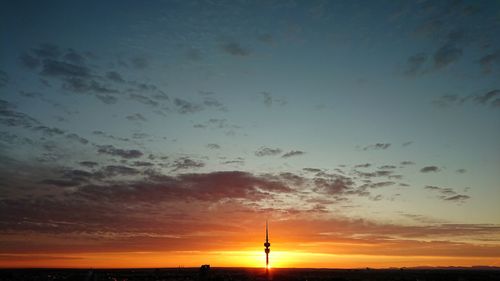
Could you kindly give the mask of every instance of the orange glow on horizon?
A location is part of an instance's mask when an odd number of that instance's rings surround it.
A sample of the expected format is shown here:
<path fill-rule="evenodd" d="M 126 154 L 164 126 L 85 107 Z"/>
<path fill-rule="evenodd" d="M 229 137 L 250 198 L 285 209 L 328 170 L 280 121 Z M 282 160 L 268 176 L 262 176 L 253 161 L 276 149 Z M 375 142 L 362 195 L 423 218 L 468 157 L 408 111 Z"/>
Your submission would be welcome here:
<path fill-rule="evenodd" d="M 191 251 L 180 251 L 178 252 L 135 252 L 113 253 L 95 253 L 38 255 L 16 254 L 10 255 L 0 254 L 3 268 L 14 267 L 39 267 L 76 268 L 152 268 L 175 267 L 198 267 L 202 264 L 209 264 L 214 267 L 242 267 L 265 268 L 265 255 L 260 251 L 209 251 L 205 252 Z M 274 251 L 270 258 L 269 268 L 291 268 L 295 267 L 312 268 L 363 268 L 367 267 L 376 268 L 423 266 L 468 266 L 483 265 L 500 266 L 500 260 L 496 257 L 447 257 L 425 256 L 393 256 L 371 255 L 341 255 L 292 251 Z"/>

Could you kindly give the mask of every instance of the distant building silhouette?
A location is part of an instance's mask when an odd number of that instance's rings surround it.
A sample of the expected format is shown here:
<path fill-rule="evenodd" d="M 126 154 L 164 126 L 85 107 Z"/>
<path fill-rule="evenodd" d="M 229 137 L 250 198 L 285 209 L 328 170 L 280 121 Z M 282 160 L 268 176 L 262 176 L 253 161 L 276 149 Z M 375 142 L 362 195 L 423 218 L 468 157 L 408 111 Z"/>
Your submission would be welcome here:
<path fill-rule="evenodd" d="M 199 273 L 199 280 L 202 281 L 209 280 L 210 278 L 209 273 L 210 275 L 210 265 L 208 264 L 204 264 L 200 266 Z"/>

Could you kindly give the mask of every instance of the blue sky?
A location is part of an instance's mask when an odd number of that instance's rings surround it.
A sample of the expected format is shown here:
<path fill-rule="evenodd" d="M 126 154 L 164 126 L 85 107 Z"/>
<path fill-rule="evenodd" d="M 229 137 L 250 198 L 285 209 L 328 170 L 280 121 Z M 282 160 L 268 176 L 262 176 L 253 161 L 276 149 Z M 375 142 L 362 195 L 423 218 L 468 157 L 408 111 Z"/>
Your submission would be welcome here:
<path fill-rule="evenodd" d="M 225 190 L 210 190 L 212 182 L 199 186 L 208 199 L 220 194 L 208 204 L 234 204 L 285 222 L 292 211 L 312 215 L 318 220 L 361 219 L 382 225 L 460 225 L 497 227 L 500 223 L 498 200 L 500 196 L 500 79 L 500 6 L 496 1 L 237 1 L 5 1 L 1 3 L 0 50 L 1 105 L 0 134 L 1 180 L 0 195 L 4 235 L 28 233 L 35 236 L 54 232 L 43 225 L 68 220 L 75 218 L 48 219 L 100 202 L 96 186 L 120 197 L 135 187 L 138 198 L 153 196 L 147 184 L 170 189 L 173 180 L 185 189 L 190 183 L 188 175 L 210 181 L 215 174 L 229 177 Z M 32 202 L 51 202 L 60 207 L 41 217 L 35 214 L 40 206 Z M 467 239 L 478 245 L 485 234 L 498 246 L 498 235 L 492 232 Z M 256 181 L 244 189 L 231 181 L 239 182 L 241 174 Z M 91 216 L 74 223 L 101 227 Z M 175 207 L 181 212 L 195 216 L 197 211 L 183 205 Z M 131 202 L 138 214 L 147 213 L 138 202 Z M 77 234 L 79 230 L 70 228 L 57 234 Z M 252 196 L 256 191 L 265 194 L 266 199 Z M 119 204 L 103 202 L 111 210 Z M 89 233 L 99 237 L 99 231 L 90 228 Z M 36 243 L 27 252 L 42 247 Z M 20 221 L 32 226 L 18 227 Z M 131 214 L 117 214 L 125 219 Z M 453 236 L 450 241 L 464 241 Z"/>

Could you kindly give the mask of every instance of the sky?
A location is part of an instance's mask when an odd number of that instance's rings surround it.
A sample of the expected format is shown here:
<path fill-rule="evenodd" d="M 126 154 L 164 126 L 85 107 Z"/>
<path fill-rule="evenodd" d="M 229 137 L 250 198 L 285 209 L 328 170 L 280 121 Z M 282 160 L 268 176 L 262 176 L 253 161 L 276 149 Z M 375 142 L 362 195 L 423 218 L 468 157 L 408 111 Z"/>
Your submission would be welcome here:
<path fill-rule="evenodd" d="M 206 265 L 264 267 L 265 221 L 269 219 L 272 267 L 371 267 L 500 265 L 500 29 L 500 1 L 225 1 L 211 0 L 189 1 L 66 1 L 60 0 L 38 1 L 13 0 L 0 2 L 0 219 L 0 267 L 184 267 Z"/>

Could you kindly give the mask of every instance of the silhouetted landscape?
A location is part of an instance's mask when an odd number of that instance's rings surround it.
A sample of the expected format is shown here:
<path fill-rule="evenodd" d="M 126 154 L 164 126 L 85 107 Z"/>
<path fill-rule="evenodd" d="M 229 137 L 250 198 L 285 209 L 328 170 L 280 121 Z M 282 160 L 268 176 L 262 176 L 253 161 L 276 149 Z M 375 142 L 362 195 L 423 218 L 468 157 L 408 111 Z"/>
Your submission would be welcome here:
<path fill-rule="evenodd" d="M 84 280 L 89 281 L 112 280 L 116 281 L 149 280 L 204 280 L 223 281 L 236 280 L 240 281 L 261 280 L 266 280 L 264 268 L 215 268 L 205 271 L 195 268 L 163 268 L 161 269 L 41 269 L 6 269 L 0 270 L 0 281 L 9 280 L 15 281 L 20 280 Z M 304 280 L 311 281 L 316 280 L 323 281 L 372 281 L 418 281 L 477 281 L 500 280 L 500 269 L 492 267 L 471 268 L 438 268 L 420 269 L 416 268 L 408 269 L 300 269 L 273 269 L 271 280 L 278 281 L 295 281 Z"/>

